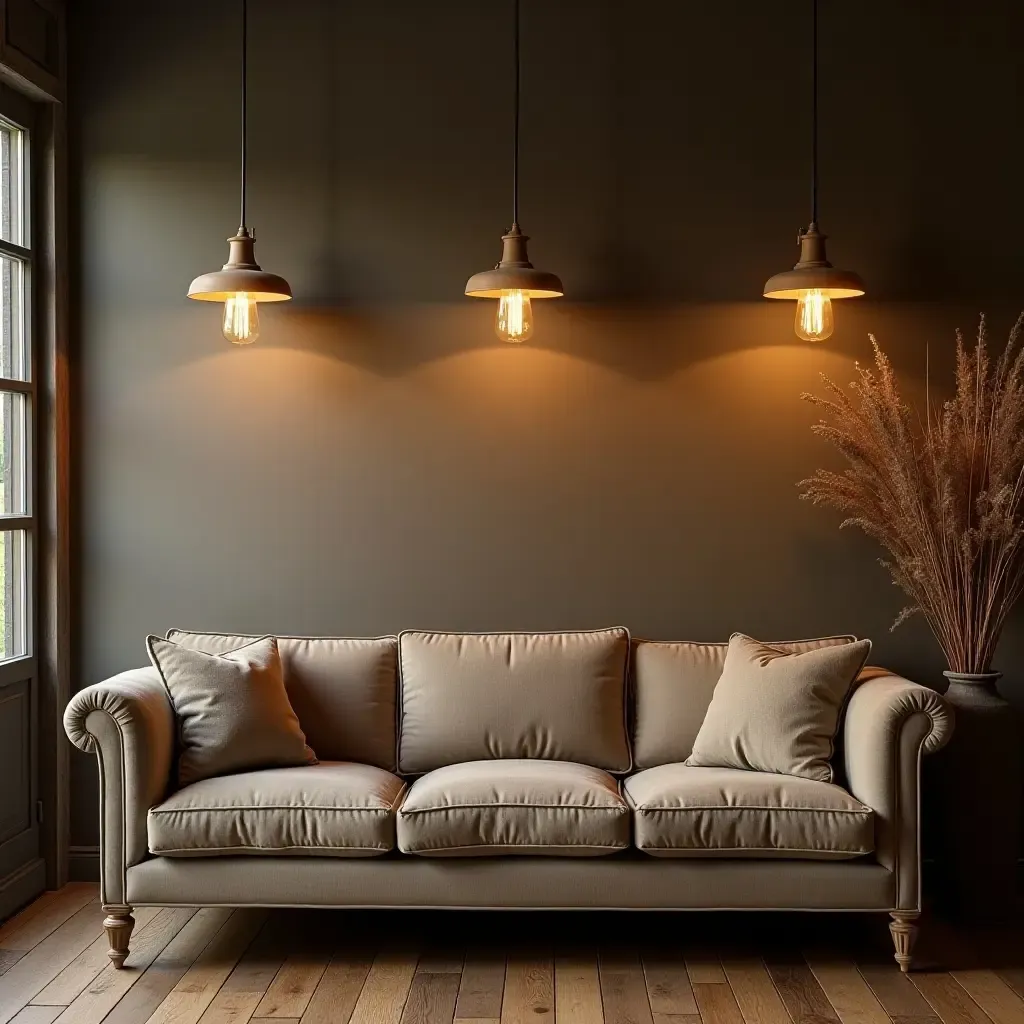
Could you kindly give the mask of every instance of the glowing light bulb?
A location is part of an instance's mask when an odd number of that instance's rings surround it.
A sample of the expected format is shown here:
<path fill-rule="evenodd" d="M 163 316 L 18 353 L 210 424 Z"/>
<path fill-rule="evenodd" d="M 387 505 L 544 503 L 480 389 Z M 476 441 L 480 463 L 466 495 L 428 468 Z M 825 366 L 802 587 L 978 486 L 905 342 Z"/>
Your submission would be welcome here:
<path fill-rule="evenodd" d="M 831 298 L 824 292 L 818 289 L 801 292 L 797 305 L 795 321 L 795 332 L 801 339 L 814 342 L 822 341 L 833 335 L 834 323 Z"/>
<path fill-rule="evenodd" d="M 529 338 L 533 331 L 533 324 L 531 300 L 528 293 L 518 289 L 501 292 L 495 320 L 495 332 L 501 340 L 511 343 L 520 343 Z"/>
<path fill-rule="evenodd" d="M 259 335 L 259 321 L 257 303 L 247 292 L 237 292 L 225 301 L 222 328 L 223 335 L 231 344 L 244 345 L 254 343 Z"/>

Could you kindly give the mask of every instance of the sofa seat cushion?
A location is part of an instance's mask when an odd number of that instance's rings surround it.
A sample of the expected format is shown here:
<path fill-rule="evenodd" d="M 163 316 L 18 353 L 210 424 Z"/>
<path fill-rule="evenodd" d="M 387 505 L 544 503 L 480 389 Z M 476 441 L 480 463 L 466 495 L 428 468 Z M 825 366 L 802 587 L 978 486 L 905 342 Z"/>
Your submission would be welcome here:
<path fill-rule="evenodd" d="M 647 769 L 625 780 L 623 789 L 634 814 L 635 845 L 654 857 L 736 857 L 846 860 L 873 852 L 874 812 L 837 785 L 786 775 L 722 768 L 690 767 L 677 763 Z"/>
<path fill-rule="evenodd" d="M 405 788 L 402 780 L 381 768 L 349 762 L 322 762 L 313 766 L 264 770 L 208 779 L 181 789 L 149 811 L 147 820 L 149 848 L 153 854 L 172 857 L 237 855 L 363 857 L 386 853 L 395 847 L 395 808 Z"/>
<path fill-rule="evenodd" d="M 549 855 L 562 856 L 599 856 L 625 849 L 630 845 L 630 815 L 615 779 L 602 770 L 572 762 L 522 759 L 465 762 L 440 768 L 418 779 L 409 790 L 397 817 L 398 848 L 405 853 L 431 856 Z"/>

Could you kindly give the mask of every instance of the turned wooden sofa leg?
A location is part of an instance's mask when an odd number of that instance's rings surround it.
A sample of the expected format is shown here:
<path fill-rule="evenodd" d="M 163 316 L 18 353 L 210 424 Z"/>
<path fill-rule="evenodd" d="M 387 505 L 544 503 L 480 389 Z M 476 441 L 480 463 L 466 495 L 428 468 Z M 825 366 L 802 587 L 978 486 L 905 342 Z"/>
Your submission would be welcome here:
<path fill-rule="evenodd" d="M 892 911 L 890 915 L 892 919 L 889 926 L 895 950 L 894 957 L 900 967 L 901 971 L 905 973 L 910 970 L 914 946 L 918 935 L 919 928 L 916 922 L 920 915 L 916 912 Z"/>
<path fill-rule="evenodd" d="M 122 968 L 129 952 L 129 940 L 135 922 L 131 913 L 132 907 L 125 905 L 110 906 L 102 907 L 106 914 L 103 924 L 108 940 L 109 947 L 108 956 L 116 968 Z"/>

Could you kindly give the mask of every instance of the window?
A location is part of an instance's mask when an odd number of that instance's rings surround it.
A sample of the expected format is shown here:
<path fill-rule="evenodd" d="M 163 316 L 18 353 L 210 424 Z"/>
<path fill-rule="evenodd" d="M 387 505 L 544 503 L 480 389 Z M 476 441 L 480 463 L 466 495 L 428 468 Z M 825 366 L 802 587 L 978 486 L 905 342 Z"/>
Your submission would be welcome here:
<path fill-rule="evenodd" d="M 0 664 L 31 653 L 32 606 L 30 587 L 31 552 L 35 510 L 32 489 L 32 450 L 34 381 L 31 342 L 32 243 L 29 195 L 29 136 L 26 129 L 0 117 Z"/>

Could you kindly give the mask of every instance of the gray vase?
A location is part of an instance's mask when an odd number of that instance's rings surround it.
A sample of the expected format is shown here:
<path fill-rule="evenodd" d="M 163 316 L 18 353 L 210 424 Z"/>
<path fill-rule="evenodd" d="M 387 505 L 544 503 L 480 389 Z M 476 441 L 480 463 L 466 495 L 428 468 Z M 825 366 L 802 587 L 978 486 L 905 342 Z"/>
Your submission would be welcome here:
<path fill-rule="evenodd" d="M 1014 914 L 1021 841 L 1022 780 L 1019 723 L 1013 707 L 997 693 L 996 684 L 1002 673 L 965 674 L 946 671 L 949 682 L 945 697 L 953 706 L 955 717 L 954 735 L 948 746 L 937 755 L 938 790 L 936 796 L 941 825 L 938 855 L 942 867 L 940 901 L 959 917 L 977 920 L 996 919 Z"/>

